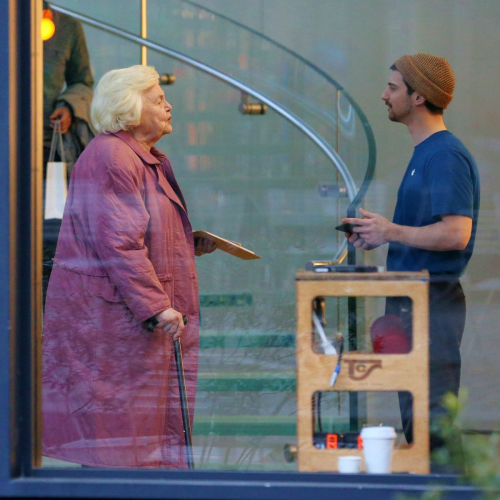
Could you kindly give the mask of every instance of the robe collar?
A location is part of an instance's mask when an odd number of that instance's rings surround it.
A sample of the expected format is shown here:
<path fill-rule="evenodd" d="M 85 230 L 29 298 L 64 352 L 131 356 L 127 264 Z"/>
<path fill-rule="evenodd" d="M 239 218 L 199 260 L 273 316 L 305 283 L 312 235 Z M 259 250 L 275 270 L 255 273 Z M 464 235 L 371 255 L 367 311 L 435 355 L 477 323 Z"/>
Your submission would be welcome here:
<path fill-rule="evenodd" d="M 183 211 L 187 213 L 187 207 L 181 190 L 175 178 L 173 171 L 167 158 L 164 154 L 153 146 L 149 152 L 128 132 L 123 130 L 112 134 L 123 140 L 146 164 L 159 166 L 162 171 L 163 175 L 158 175 L 157 178 L 159 185 L 166 195 L 180 207 Z"/>
<path fill-rule="evenodd" d="M 134 150 L 135 153 L 146 163 L 152 165 L 156 165 L 161 163 L 159 156 L 164 156 L 153 146 L 149 152 L 127 131 L 122 130 L 112 134 L 121 139 Z"/>

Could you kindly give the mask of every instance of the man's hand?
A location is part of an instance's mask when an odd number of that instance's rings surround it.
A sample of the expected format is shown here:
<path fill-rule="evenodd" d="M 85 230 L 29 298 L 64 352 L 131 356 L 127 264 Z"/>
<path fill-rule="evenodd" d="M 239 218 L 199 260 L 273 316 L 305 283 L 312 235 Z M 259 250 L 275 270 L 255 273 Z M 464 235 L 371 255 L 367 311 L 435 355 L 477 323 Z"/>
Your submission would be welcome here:
<path fill-rule="evenodd" d="M 55 109 L 53 113 L 49 117 L 51 121 L 51 127 L 54 128 L 56 119 L 59 119 L 61 126 L 61 133 L 63 134 L 67 132 L 72 122 L 72 113 L 68 108 L 63 106 L 64 107 L 59 107 Z"/>
<path fill-rule="evenodd" d="M 201 237 L 197 237 L 194 242 L 195 246 L 195 255 L 198 256 L 211 253 L 215 251 L 217 247 L 216 243 L 206 238 Z"/>
<path fill-rule="evenodd" d="M 174 341 L 180 338 L 184 333 L 185 328 L 182 314 L 172 308 L 166 310 L 159 313 L 155 317 L 158 322 L 155 328 L 159 328 L 163 330 L 167 333 L 171 335 Z"/>
<path fill-rule="evenodd" d="M 395 224 L 378 214 L 359 209 L 364 219 L 354 218 L 346 218 L 342 221 L 358 225 L 358 227 L 353 228 L 354 234 L 345 233 L 349 240 L 355 247 L 370 250 L 388 242 L 395 242 L 412 247 L 432 251 L 452 251 L 465 249 L 470 239 L 472 231 L 472 217 L 453 214 L 441 214 L 441 219 L 434 223 L 419 227 L 407 226 Z"/>
<path fill-rule="evenodd" d="M 379 214 L 360 209 L 360 212 L 363 218 L 346 218 L 342 219 L 342 223 L 349 223 L 357 225 L 353 229 L 354 233 L 345 233 L 349 240 L 349 242 L 354 244 L 355 248 L 361 248 L 367 250 L 371 250 L 391 241 L 390 236 L 394 224 L 384 217 Z"/>

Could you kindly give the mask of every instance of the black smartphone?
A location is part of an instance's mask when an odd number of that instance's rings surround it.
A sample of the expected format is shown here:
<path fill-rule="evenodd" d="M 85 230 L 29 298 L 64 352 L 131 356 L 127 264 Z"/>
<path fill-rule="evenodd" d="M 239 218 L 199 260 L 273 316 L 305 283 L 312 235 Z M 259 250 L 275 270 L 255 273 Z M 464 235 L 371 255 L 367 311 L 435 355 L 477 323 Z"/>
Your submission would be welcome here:
<path fill-rule="evenodd" d="M 354 231 L 353 230 L 354 227 L 359 226 L 358 224 L 346 223 L 345 223 L 335 227 L 336 230 L 347 233 L 351 233 L 351 235 Z"/>

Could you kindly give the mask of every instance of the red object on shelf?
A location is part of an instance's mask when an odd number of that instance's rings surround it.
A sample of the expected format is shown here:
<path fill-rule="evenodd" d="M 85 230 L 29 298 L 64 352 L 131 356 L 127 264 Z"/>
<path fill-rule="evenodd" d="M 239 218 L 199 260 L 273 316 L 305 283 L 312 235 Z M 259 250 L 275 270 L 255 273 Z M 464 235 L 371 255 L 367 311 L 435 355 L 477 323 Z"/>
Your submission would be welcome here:
<path fill-rule="evenodd" d="M 329 449 L 337 449 L 338 447 L 338 435 L 336 434 L 327 434 L 326 439 L 326 448 Z"/>
<path fill-rule="evenodd" d="M 362 450 L 363 448 L 363 440 L 360 434 L 358 437 L 358 449 Z"/>
<path fill-rule="evenodd" d="M 376 320 L 372 325 L 370 331 L 373 347 L 375 353 L 398 354 L 405 354 L 411 351 L 411 344 L 409 340 L 403 324 L 403 320 L 399 317 L 394 315 L 384 315 Z"/>

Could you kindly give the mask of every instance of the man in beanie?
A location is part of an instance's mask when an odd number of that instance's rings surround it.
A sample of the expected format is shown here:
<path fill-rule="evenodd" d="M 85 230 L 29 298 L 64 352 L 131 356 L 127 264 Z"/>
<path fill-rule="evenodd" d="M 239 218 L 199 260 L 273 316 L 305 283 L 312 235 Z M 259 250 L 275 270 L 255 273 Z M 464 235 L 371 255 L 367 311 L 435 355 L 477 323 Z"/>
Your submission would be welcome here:
<path fill-rule="evenodd" d="M 480 200 L 479 176 L 475 161 L 462 142 L 446 129 L 443 118 L 443 111 L 451 101 L 455 85 L 455 77 L 449 64 L 444 58 L 424 53 L 413 55 L 404 55 L 391 66 L 392 74 L 382 98 L 388 108 L 389 120 L 406 124 L 414 143 L 414 152 L 399 189 L 393 222 L 378 214 L 359 209 L 363 218 L 347 218 L 342 221 L 358 224 L 353 233 L 346 235 L 356 248 L 370 250 L 388 242 L 387 271 L 415 271 L 428 270 L 431 276 L 430 291 L 430 391 L 431 429 L 435 427 L 445 410 L 441 405 L 444 394 L 450 391 L 458 395 L 461 361 L 459 349 L 465 324 L 465 299 L 459 279 L 465 269 L 473 251 Z M 406 324 L 411 324 L 411 304 L 408 298 L 388 298 L 385 313 L 402 317 Z M 401 393 L 399 397 L 404 430 L 408 443 L 413 440 L 411 396 Z M 441 438 L 431 432 L 431 449 L 442 446 Z"/>

